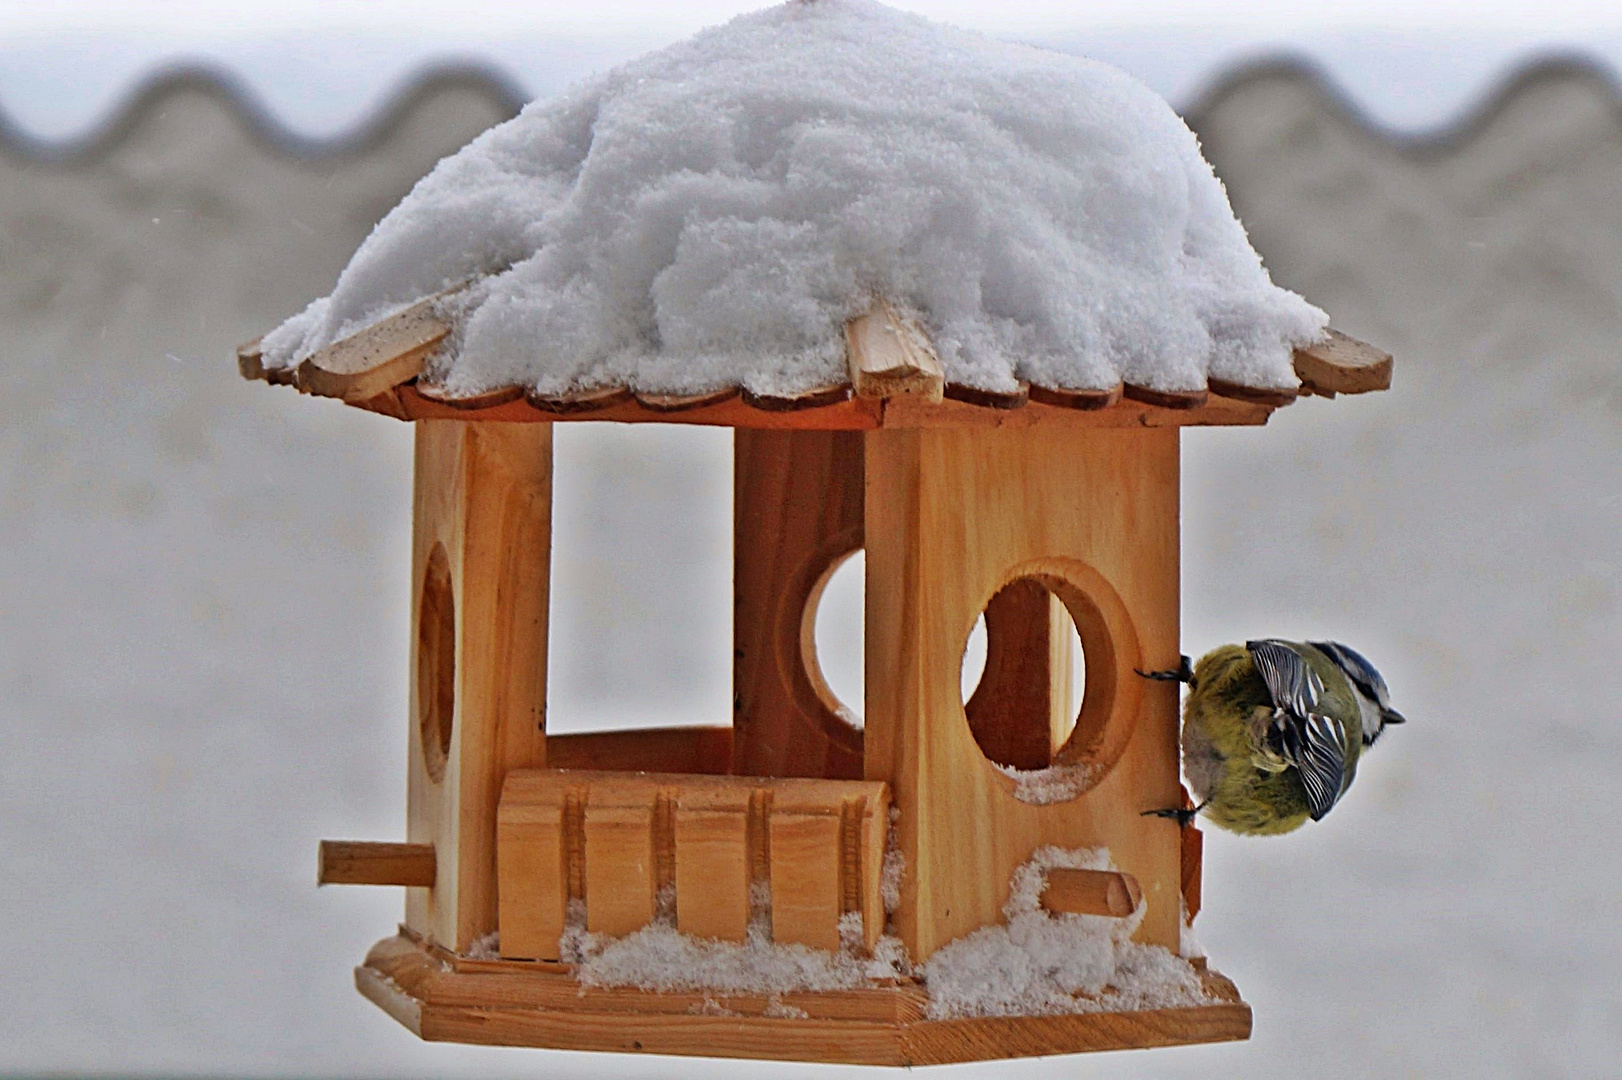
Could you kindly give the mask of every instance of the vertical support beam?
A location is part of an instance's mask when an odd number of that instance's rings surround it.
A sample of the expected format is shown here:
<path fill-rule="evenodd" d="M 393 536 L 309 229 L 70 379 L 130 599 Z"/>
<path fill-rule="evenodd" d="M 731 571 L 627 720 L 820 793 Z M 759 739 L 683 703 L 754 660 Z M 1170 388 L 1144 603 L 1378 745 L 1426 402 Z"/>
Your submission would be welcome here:
<path fill-rule="evenodd" d="M 905 871 L 895 925 L 916 961 L 982 925 L 1000 922 L 1012 872 L 1042 845 L 1108 848 L 1118 868 L 1139 880 L 1149 907 L 1136 939 L 1177 948 L 1182 845 L 1176 824 L 1140 815 L 1146 809 L 1175 804 L 1179 796 L 1176 686 L 1147 685 L 1131 669 L 1177 662 L 1178 644 L 1178 435 L 1176 430 L 1035 428 L 882 430 L 866 433 L 867 658 L 865 776 L 891 783 Z M 995 769 L 975 744 L 958 686 L 962 650 L 978 614 L 1000 589 L 1018 577 L 1039 579 L 1064 597 L 1082 634 L 1089 673 L 1082 722 L 1056 759 L 1095 768 L 1088 787 L 1068 800 L 1038 806 L 1015 798 L 1015 782 Z"/>
<path fill-rule="evenodd" d="M 408 839 L 435 845 L 438 856 L 436 886 L 407 890 L 406 926 L 439 944 L 462 952 L 498 926 L 496 862 L 497 806 L 508 769 L 543 766 L 551 501 L 551 425 L 432 420 L 416 423 L 413 541 L 412 714 L 408 787 Z M 422 721 L 437 695 L 435 672 L 448 663 L 453 683 L 449 731 Z M 424 632 L 424 584 L 447 572 L 453 619 L 446 620 L 433 595 L 425 613 L 451 633 Z M 446 735 L 440 758 L 431 743 L 441 731 Z"/>
<path fill-rule="evenodd" d="M 861 775 L 861 733 L 836 717 L 819 676 L 808 671 L 804 637 L 809 628 L 807 610 L 831 566 L 847 553 L 861 548 L 863 524 L 863 446 L 861 433 L 832 431 L 780 431 L 737 429 L 735 438 L 734 633 L 735 638 L 733 772 L 740 775 L 857 778 Z"/>

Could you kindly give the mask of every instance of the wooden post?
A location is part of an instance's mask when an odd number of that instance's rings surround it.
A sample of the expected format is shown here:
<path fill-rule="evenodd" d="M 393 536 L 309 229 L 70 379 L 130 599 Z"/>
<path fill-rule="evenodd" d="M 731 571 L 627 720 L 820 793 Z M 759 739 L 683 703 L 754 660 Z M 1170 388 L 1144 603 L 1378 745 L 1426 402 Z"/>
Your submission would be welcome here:
<path fill-rule="evenodd" d="M 1148 905 L 1138 940 L 1178 948 L 1181 837 L 1175 824 L 1140 812 L 1178 803 L 1177 688 L 1136 677 L 1132 668 L 1174 667 L 1178 657 L 1178 436 L 1175 429 L 1079 430 L 1051 426 L 1013 430 L 884 429 L 866 434 L 867 639 L 866 777 L 891 783 L 906 870 L 895 924 L 916 961 L 984 924 L 1000 922 L 1012 872 L 1040 846 L 1108 847 L 1117 865 L 1139 881 Z M 1083 638 L 1088 685 L 1079 724 L 1055 760 L 1093 770 L 1091 786 L 1068 800 L 1038 806 L 1015 798 L 1014 785 L 977 748 L 962 704 L 959 677 L 962 650 L 976 618 L 999 589 L 1019 578 L 1037 579 L 1064 600 Z"/>
<path fill-rule="evenodd" d="M 835 716 L 829 694 L 808 669 L 808 646 L 815 598 L 831 566 L 862 545 L 863 446 L 860 432 L 739 430 L 735 432 L 734 716 L 733 772 L 748 775 L 855 779 L 862 775 L 861 733 Z"/>
<path fill-rule="evenodd" d="M 413 557 L 412 712 L 408 797 L 408 837 L 412 842 L 432 844 L 438 855 L 435 887 L 408 889 L 406 925 L 433 942 L 461 952 L 497 928 L 496 855 L 497 810 L 503 778 L 510 768 L 545 765 L 544 721 L 551 512 L 551 425 L 432 420 L 416 424 Z"/>

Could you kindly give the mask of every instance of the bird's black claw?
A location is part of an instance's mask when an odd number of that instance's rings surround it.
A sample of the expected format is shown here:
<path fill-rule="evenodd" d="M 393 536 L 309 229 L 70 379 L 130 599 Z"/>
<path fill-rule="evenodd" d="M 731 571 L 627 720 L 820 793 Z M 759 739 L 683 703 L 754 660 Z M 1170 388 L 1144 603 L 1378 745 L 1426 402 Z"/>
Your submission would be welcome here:
<path fill-rule="evenodd" d="M 1158 681 L 1173 681 L 1193 685 L 1195 680 L 1191 659 L 1186 655 L 1181 655 L 1179 668 L 1172 670 L 1162 670 L 1146 671 L 1134 668 L 1135 673 L 1143 677 Z"/>
<path fill-rule="evenodd" d="M 1198 814 L 1204 807 L 1204 802 L 1197 807 L 1157 809 L 1142 812 L 1141 816 L 1154 816 L 1174 820 L 1182 827 L 1186 827 Z"/>

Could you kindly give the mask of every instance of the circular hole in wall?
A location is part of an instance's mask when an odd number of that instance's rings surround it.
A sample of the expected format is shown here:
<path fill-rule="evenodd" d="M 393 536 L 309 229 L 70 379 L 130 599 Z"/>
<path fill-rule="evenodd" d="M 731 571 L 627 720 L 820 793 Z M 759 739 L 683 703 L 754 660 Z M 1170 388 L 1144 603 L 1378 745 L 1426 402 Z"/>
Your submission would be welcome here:
<path fill-rule="evenodd" d="M 1047 768 L 1072 735 L 1083 709 L 1086 687 L 1086 653 L 1075 619 L 1066 603 L 1041 577 L 1020 577 L 994 594 L 969 637 L 962 670 L 965 712 L 976 743 L 988 759 L 999 765 L 1023 771 Z M 983 640 L 979 674 L 971 680 L 971 664 L 977 635 Z"/>
<path fill-rule="evenodd" d="M 836 716 L 855 727 L 862 728 L 865 679 L 865 553 L 859 549 L 833 563 L 812 593 L 808 607 L 814 611 L 807 671 L 820 696 Z M 960 684 L 963 700 L 967 703 L 981 679 L 987 656 L 987 634 L 984 616 L 980 617 L 971 632 L 962 658 Z M 1078 667 L 1081 649 L 1078 637 L 1073 644 Z M 1077 708 L 1080 702 L 1080 683 L 1076 684 L 1074 697 Z"/>
<path fill-rule="evenodd" d="M 442 781 L 451 747 L 455 699 L 455 605 L 447 553 L 443 544 L 436 544 L 430 554 L 424 574 L 418 612 L 416 695 L 420 741 L 427 771 L 433 782 Z"/>

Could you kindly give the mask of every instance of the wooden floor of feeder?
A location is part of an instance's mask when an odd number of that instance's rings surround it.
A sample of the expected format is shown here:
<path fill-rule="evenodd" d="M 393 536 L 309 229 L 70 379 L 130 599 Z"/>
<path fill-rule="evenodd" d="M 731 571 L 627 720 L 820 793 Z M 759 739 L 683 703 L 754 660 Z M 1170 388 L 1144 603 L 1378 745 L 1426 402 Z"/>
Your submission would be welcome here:
<path fill-rule="evenodd" d="M 1211 1004 L 1194 1007 L 1040 1016 L 926 1020 L 926 993 L 912 982 L 841 991 L 786 993 L 777 996 L 582 988 L 566 964 L 462 958 L 402 935 L 379 942 L 354 972 L 358 991 L 424 1040 L 576 1050 L 900 1066 L 922 1065 L 1243 1040 L 1252 1032 L 1251 1011 L 1229 979 L 1196 963 Z M 805 1017 L 767 1016 L 786 1007 L 805 1012 Z"/>

